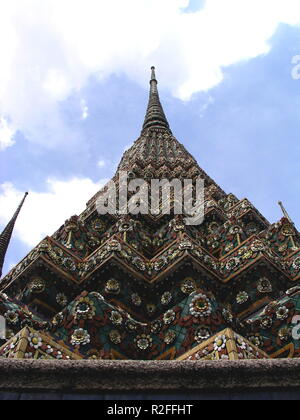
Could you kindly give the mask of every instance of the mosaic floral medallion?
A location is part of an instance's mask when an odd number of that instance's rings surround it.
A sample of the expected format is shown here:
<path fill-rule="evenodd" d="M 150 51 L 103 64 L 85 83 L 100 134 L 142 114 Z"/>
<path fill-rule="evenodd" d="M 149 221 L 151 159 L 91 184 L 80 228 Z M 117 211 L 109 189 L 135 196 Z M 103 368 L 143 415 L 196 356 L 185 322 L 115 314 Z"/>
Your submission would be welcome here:
<path fill-rule="evenodd" d="M 257 224 L 253 222 L 247 224 L 245 230 L 247 234 L 248 235 L 250 236 L 255 234 L 259 232 L 259 228 Z"/>
<path fill-rule="evenodd" d="M 41 346 L 42 348 L 43 343 L 42 338 L 37 334 L 30 334 L 29 339 L 29 343 L 30 347 L 36 349 L 34 350 L 38 350 Z"/>
<path fill-rule="evenodd" d="M 150 304 L 146 305 L 146 307 L 147 311 L 150 316 L 154 314 L 156 311 L 156 305 L 154 304 Z"/>
<path fill-rule="evenodd" d="M 161 321 L 159 320 L 157 320 L 151 323 L 151 333 L 156 334 L 158 334 L 162 329 L 163 325 Z"/>
<path fill-rule="evenodd" d="M 114 344 L 117 345 L 121 344 L 122 340 L 122 338 L 121 333 L 117 330 L 112 330 L 109 334 L 110 341 Z"/>
<path fill-rule="evenodd" d="M 214 344 L 214 350 L 220 352 L 224 349 L 226 348 L 227 340 L 226 336 L 224 335 L 223 335 L 216 338 Z"/>
<path fill-rule="evenodd" d="M 170 331 L 167 332 L 164 338 L 164 343 L 168 345 L 170 345 L 174 343 L 176 339 L 177 335 L 175 331 L 170 330 Z"/>
<path fill-rule="evenodd" d="M 283 321 L 281 320 L 285 320 L 287 319 L 289 315 L 289 311 L 285 306 L 281 306 L 281 308 L 280 306 L 276 312 L 277 319 Z"/>
<path fill-rule="evenodd" d="M 153 340 L 152 339 L 149 335 L 143 334 L 144 335 L 137 336 L 134 341 L 136 346 L 139 350 L 144 351 L 148 350 L 152 345 Z"/>
<path fill-rule="evenodd" d="M 255 334 L 257 335 L 252 335 L 248 336 L 248 340 L 255 346 L 259 348 L 263 347 L 263 339 L 260 334 Z"/>
<path fill-rule="evenodd" d="M 198 328 L 195 333 L 195 340 L 197 343 L 201 343 L 204 341 L 208 340 L 211 336 L 212 334 L 210 329 L 205 326 Z"/>
<path fill-rule="evenodd" d="M 195 292 L 197 288 L 196 283 L 193 278 L 187 278 L 182 282 L 181 289 L 181 290 L 184 294 L 189 295 Z"/>
<path fill-rule="evenodd" d="M 79 329 L 75 330 L 71 338 L 71 344 L 74 346 L 84 346 L 90 343 L 90 336 L 86 330 L 82 329 Z"/>
<path fill-rule="evenodd" d="M 0 293 L 0 299 L 5 300 L 3 301 L 8 301 L 9 299 L 7 295 L 8 294 L 2 293 Z"/>
<path fill-rule="evenodd" d="M 213 223 L 210 223 L 208 229 L 209 233 L 214 234 L 218 233 L 218 232 L 220 228 L 219 224 L 215 222 L 211 222 Z"/>
<path fill-rule="evenodd" d="M 237 304 L 241 305 L 247 303 L 249 299 L 249 296 L 247 292 L 246 291 L 242 291 L 237 295 L 236 300 Z"/>
<path fill-rule="evenodd" d="M 68 300 L 65 294 L 61 293 L 60 293 L 58 294 L 57 294 L 56 298 L 56 302 L 62 307 L 63 307 L 67 306 L 68 302 Z"/>
<path fill-rule="evenodd" d="M 9 311 L 5 313 L 4 317 L 6 320 L 10 325 L 14 325 L 18 324 L 19 320 L 19 316 L 17 312 L 13 311 Z"/>
<path fill-rule="evenodd" d="M 161 301 L 162 305 L 166 306 L 170 304 L 172 300 L 172 293 L 168 292 L 165 292 L 162 296 Z"/>
<path fill-rule="evenodd" d="M 271 317 L 267 316 L 263 318 L 260 323 L 262 329 L 266 330 L 271 328 L 273 324 L 273 319 Z"/>
<path fill-rule="evenodd" d="M 106 293 L 118 295 L 119 294 L 121 290 L 121 286 L 119 282 L 115 279 L 111 279 L 109 280 L 108 280 L 105 287 L 105 291 Z"/>
<path fill-rule="evenodd" d="M 104 232 L 106 229 L 106 224 L 100 219 L 98 218 L 92 222 L 92 228 L 96 231 L 100 233 Z"/>
<path fill-rule="evenodd" d="M 131 332 L 135 332 L 137 329 L 137 324 L 132 320 L 127 320 L 125 324 L 125 326 L 127 330 L 127 331 Z"/>
<path fill-rule="evenodd" d="M 200 294 L 194 297 L 190 305 L 190 313 L 195 317 L 208 317 L 211 315 L 212 311 L 212 307 L 210 301 L 206 295 Z"/>
<path fill-rule="evenodd" d="M 235 339 L 237 347 L 242 350 L 247 350 L 248 346 L 244 339 L 241 337 L 235 334 Z"/>
<path fill-rule="evenodd" d="M 169 311 L 165 313 L 163 317 L 163 322 L 164 320 L 165 325 L 169 325 L 173 323 L 174 322 L 176 318 L 176 314 L 175 311 L 171 310 L 169 310 Z"/>
<path fill-rule="evenodd" d="M 116 311 L 112 311 L 110 315 L 110 319 L 113 324 L 117 326 L 119 326 L 123 324 L 123 319 L 122 315 L 118 312 Z"/>
<path fill-rule="evenodd" d="M 133 293 L 135 294 L 132 294 L 131 299 L 132 303 L 136 306 L 138 307 L 142 305 L 142 300 L 140 296 L 137 293 Z"/>
<path fill-rule="evenodd" d="M 251 248 L 253 252 L 261 252 L 265 251 L 266 248 L 264 243 L 258 240 L 256 240 L 252 243 Z"/>
<path fill-rule="evenodd" d="M 89 319 L 89 320 L 93 319 L 96 313 L 96 308 L 92 300 L 87 297 L 83 297 L 76 303 L 74 311 L 76 319 L 81 319 L 85 320 Z"/>
<path fill-rule="evenodd" d="M 234 317 L 232 313 L 229 309 L 223 309 L 222 314 L 226 322 L 230 324 L 233 323 L 234 319 Z"/>
<path fill-rule="evenodd" d="M 279 330 L 278 335 L 279 339 L 283 342 L 287 342 L 291 339 L 292 335 L 292 332 L 290 328 L 286 327 Z"/>
<path fill-rule="evenodd" d="M 284 225 L 281 231 L 281 234 L 285 236 L 291 236 L 295 235 L 295 231 L 293 227 L 289 224 L 285 224 L 287 225 Z"/>
<path fill-rule="evenodd" d="M 299 270 L 300 268 L 300 258 L 296 258 L 293 263 L 292 266 L 295 270 Z"/>
<path fill-rule="evenodd" d="M 56 315 L 52 320 L 52 324 L 55 326 L 59 326 L 63 323 L 64 319 L 64 317 L 62 313 L 60 313 Z"/>

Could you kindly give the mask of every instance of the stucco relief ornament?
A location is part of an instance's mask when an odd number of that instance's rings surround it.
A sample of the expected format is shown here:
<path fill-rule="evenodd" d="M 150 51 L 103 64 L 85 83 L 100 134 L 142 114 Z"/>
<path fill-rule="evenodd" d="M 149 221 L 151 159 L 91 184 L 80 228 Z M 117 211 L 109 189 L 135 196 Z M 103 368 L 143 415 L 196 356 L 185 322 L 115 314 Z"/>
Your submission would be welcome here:
<path fill-rule="evenodd" d="M 46 288 L 46 281 L 41 278 L 37 277 L 32 279 L 29 285 L 29 289 L 30 289 L 32 293 L 39 294 L 40 294 L 44 292 Z"/>
<path fill-rule="evenodd" d="M 263 277 L 258 281 L 257 290 L 261 293 L 271 293 L 273 291 L 272 286 L 272 285 L 269 279 L 265 277 Z"/>
<path fill-rule="evenodd" d="M 161 258 L 154 263 L 154 268 L 156 271 L 160 271 L 161 270 L 168 264 L 168 260 L 167 257 L 163 256 Z"/>
<path fill-rule="evenodd" d="M 266 250 L 266 247 L 264 243 L 258 240 L 256 240 L 252 243 L 251 248 L 253 252 L 262 252 Z"/>
<path fill-rule="evenodd" d="M 187 278 L 182 282 L 181 289 L 181 290 L 184 294 L 189 295 L 195 292 L 197 288 L 195 280 L 191 278 Z"/>
<path fill-rule="evenodd" d="M 234 270 L 237 266 L 238 268 L 239 263 L 239 259 L 237 258 L 232 258 L 227 262 L 226 266 L 226 270 L 229 271 Z"/>
<path fill-rule="evenodd" d="M 120 252 L 122 248 L 120 243 L 116 240 L 110 240 L 107 245 L 107 250 L 110 252 Z"/>
<path fill-rule="evenodd" d="M 133 264 L 141 271 L 145 271 L 147 267 L 146 266 L 145 262 L 140 258 L 139 257 L 135 257 L 132 261 Z"/>
<path fill-rule="evenodd" d="M 194 297 L 190 305 L 190 312 L 193 316 L 197 318 L 202 317 L 208 317 L 211 315 L 212 311 L 212 306 L 208 297 L 202 294 L 199 294 Z"/>
<path fill-rule="evenodd" d="M 105 287 L 105 292 L 110 294 L 114 294 L 118 295 L 119 294 L 121 290 L 121 286 L 119 282 L 115 279 L 111 278 L 113 279 L 108 280 Z"/>
<path fill-rule="evenodd" d="M 84 346 L 88 344 L 90 344 L 90 336 L 86 330 L 82 329 L 78 329 L 76 330 L 75 330 L 71 338 L 71 344 L 74 346 Z"/>
<path fill-rule="evenodd" d="M 63 266 L 67 269 L 71 271 L 75 272 L 77 268 L 75 262 L 70 258 L 64 258 L 63 261 Z"/>
<path fill-rule="evenodd" d="M 192 242 L 187 240 L 183 241 L 179 244 L 179 249 L 182 251 L 186 250 L 190 250 L 194 248 L 194 246 Z"/>

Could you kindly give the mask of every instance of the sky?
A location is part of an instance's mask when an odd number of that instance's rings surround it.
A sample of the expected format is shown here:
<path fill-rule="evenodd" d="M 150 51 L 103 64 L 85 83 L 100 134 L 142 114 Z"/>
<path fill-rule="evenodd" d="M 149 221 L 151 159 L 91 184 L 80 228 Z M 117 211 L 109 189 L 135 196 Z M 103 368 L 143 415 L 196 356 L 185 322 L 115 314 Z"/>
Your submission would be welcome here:
<path fill-rule="evenodd" d="M 8 271 L 47 235 L 52 235 L 70 216 L 83 212 L 86 203 L 114 173 L 124 151 L 139 137 L 148 101 L 150 66 L 156 65 L 161 99 L 174 134 L 195 157 L 202 168 L 226 191 L 242 199 L 247 197 L 271 223 L 283 217 L 277 201 L 282 200 L 296 225 L 300 228 L 298 181 L 300 146 L 298 136 L 300 123 L 300 0 L 119 0 L 0 0 L 1 11 L 0 20 L 0 229 L 5 227 L 26 190 L 30 192 L 17 224 L 6 262 L 4 272 Z"/>

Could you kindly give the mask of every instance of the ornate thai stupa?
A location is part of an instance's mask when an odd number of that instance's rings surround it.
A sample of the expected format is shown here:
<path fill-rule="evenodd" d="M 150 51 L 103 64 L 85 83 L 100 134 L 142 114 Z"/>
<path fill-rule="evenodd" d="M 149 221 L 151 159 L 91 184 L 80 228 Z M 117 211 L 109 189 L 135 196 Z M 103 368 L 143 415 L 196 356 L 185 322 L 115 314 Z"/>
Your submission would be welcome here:
<path fill-rule="evenodd" d="M 91 198 L 82 214 L 72 217 L 51 236 L 46 238 L 1 280 L 0 313 L 7 321 L 7 338 L 1 342 L 0 358 L 21 359 L 81 360 L 79 359 L 112 360 L 182 361 L 186 360 L 209 361 L 260 359 L 295 358 L 300 357 L 300 344 L 294 337 L 296 316 L 300 316 L 300 239 L 298 231 L 285 211 L 283 220 L 271 225 L 247 199 L 240 200 L 232 194 L 228 194 L 208 176 L 182 144 L 174 137 L 160 101 L 155 69 L 152 68 L 149 103 L 141 134 L 132 147 L 124 154 L 114 179 L 117 184 L 120 171 L 127 171 L 131 179 L 142 179 L 150 184 L 152 179 L 205 179 L 205 216 L 202 225 L 188 226 L 183 215 L 176 215 L 172 205 L 171 214 L 123 215 L 119 213 L 100 215 L 97 210 L 97 199 L 105 192 L 105 188 Z M 0 255 L 1 273 L 5 255 L 22 203 L 11 222 L 0 237 Z"/>

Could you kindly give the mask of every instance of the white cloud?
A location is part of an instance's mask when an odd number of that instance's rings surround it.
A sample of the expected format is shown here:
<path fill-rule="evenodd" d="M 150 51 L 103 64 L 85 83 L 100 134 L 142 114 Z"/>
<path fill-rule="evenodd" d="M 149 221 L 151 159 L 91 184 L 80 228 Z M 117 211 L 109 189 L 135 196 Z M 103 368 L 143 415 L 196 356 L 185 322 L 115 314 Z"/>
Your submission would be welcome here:
<path fill-rule="evenodd" d="M 107 163 L 106 165 L 106 161 L 102 160 L 99 160 L 98 165 L 99 168 L 103 168 L 106 167 Z"/>
<path fill-rule="evenodd" d="M 89 117 L 89 107 L 88 107 L 85 99 L 83 99 L 82 98 L 81 103 L 82 119 L 85 120 Z"/>
<path fill-rule="evenodd" d="M 37 245 L 46 235 L 51 235 L 68 219 L 75 214 L 79 214 L 85 209 L 85 205 L 90 199 L 108 180 L 103 180 L 96 183 L 87 178 L 74 178 L 69 181 L 63 181 L 52 179 L 47 180 L 47 192 L 39 192 L 31 191 L 28 197 L 17 222 L 15 231 L 17 238 L 30 247 Z M 11 218 L 23 196 L 24 192 L 19 191 L 10 183 L 0 184 L 0 224 L 5 225 Z"/>
<path fill-rule="evenodd" d="M 5 119 L 0 117 L 0 151 L 2 151 L 13 145 L 14 143 L 15 130 L 9 124 Z"/>
<path fill-rule="evenodd" d="M 74 91 L 80 91 L 91 75 L 96 74 L 102 79 L 113 73 L 123 73 L 145 86 L 148 78 L 147 68 L 155 63 L 159 69 L 159 80 L 177 96 L 186 100 L 195 92 L 210 89 L 222 81 L 223 77 L 222 67 L 268 53 L 270 49 L 269 40 L 281 22 L 293 25 L 300 23 L 300 0 L 207 0 L 203 9 L 194 13 L 182 13 L 182 9 L 188 5 L 187 0 L 10 0 L 0 0 L 1 11 L 0 18 L 0 104 L 3 113 L 9 117 L 14 127 L 23 131 L 29 140 L 50 147 L 76 141 L 76 135 L 61 117 L 59 104 Z M 84 110 L 83 117 L 87 115 L 88 110 Z"/>

